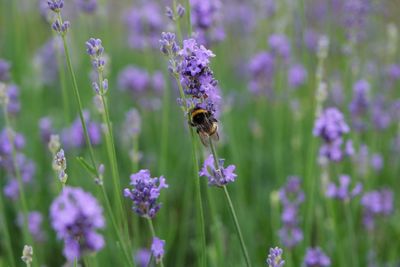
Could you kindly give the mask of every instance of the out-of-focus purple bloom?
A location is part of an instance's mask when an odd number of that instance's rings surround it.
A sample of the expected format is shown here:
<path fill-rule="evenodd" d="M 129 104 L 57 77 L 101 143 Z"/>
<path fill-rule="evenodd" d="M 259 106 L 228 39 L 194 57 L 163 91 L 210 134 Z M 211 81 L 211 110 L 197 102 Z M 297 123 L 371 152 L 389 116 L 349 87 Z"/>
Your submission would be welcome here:
<path fill-rule="evenodd" d="M 43 216 L 42 215 L 39 211 L 33 211 L 28 213 L 28 227 L 29 231 L 36 241 L 44 241 L 44 233 L 42 229 Z M 24 217 L 22 213 L 20 213 L 17 220 L 18 225 L 22 228 L 23 224 Z"/>
<path fill-rule="evenodd" d="M 8 82 L 10 79 L 10 70 L 11 66 L 9 62 L 5 60 L 0 58 L 0 81 L 3 82 Z"/>
<path fill-rule="evenodd" d="M 20 91 L 18 86 L 14 84 L 11 84 L 7 85 L 7 95 L 8 99 L 7 108 L 7 112 L 11 115 L 16 116 L 20 111 L 21 106 L 20 103 L 19 97 L 20 95 Z"/>
<path fill-rule="evenodd" d="M 82 125 L 78 117 L 72 124 L 69 128 L 65 128 L 62 132 L 61 136 L 62 142 L 66 148 L 82 148 L 86 144 L 83 130 Z M 84 114 L 84 119 L 86 123 L 89 136 L 90 140 L 93 145 L 97 145 L 101 143 L 101 128 L 100 124 L 90 120 L 90 115 L 88 111 L 84 111 L 83 116 Z"/>
<path fill-rule="evenodd" d="M 202 44 L 209 45 L 214 42 L 222 41 L 225 37 L 225 33 L 222 24 L 221 2 L 218 0 L 190 0 L 191 10 L 191 21 L 194 30 L 197 36 L 198 42 Z"/>
<path fill-rule="evenodd" d="M 76 0 L 76 3 L 79 8 L 84 12 L 90 14 L 94 13 L 97 9 L 97 5 L 98 6 L 97 0 Z"/>
<path fill-rule="evenodd" d="M 291 47 L 290 42 L 286 35 L 282 34 L 271 34 L 268 39 L 268 43 L 274 54 L 280 56 L 285 59 L 289 59 L 291 52 Z"/>
<path fill-rule="evenodd" d="M 383 166 L 383 158 L 380 154 L 376 153 L 371 156 L 371 164 L 372 168 L 376 171 L 378 171 L 382 170 Z"/>
<path fill-rule="evenodd" d="M 390 65 L 387 69 L 387 73 L 390 78 L 394 80 L 399 80 L 400 78 L 400 64 L 394 64 Z"/>
<path fill-rule="evenodd" d="M 61 43 L 59 37 L 54 37 L 47 41 L 36 53 L 34 59 L 34 63 L 37 68 L 39 75 L 40 82 L 46 85 L 51 85 L 58 81 L 58 76 L 59 68 L 57 58 L 57 53 L 63 54 L 63 49 L 61 49 Z"/>
<path fill-rule="evenodd" d="M 394 195 L 392 190 L 386 189 L 380 189 L 382 190 L 371 191 L 364 194 L 361 200 L 361 204 L 364 208 L 363 213 L 363 221 L 364 225 L 368 230 L 372 230 L 375 225 L 375 218 L 382 218 L 382 216 L 387 216 L 393 213 L 394 205 Z"/>
<path fill-rule="evenodd" d="M 316 248 L 308 248 L 304 259 L 304 263 L 306 267 L 327 267 L 331 265 L 331 261 L 329 257 L 318 247 L 314 247 Z"/>
<path fill-rule="evenodd" d="M 8 198 L 15 201 L 16 200 L 18 199 L 19 193 L 19 187 L 17 179 L 12 179 L 5 185 L 4 190 L 4 195 Z"/>
<path fill-rule="evenodd" d="M 295 246 L 303 240 L 303 231 L 299 228 L 298 211 L 300 205 L 304 200 L 305 196 L 303 191 L 301 189 L 301 182 L 299 178 L 295 176 L 289 176 L 288 181 L 286 185 L 280 189 L 279 193 L 280 201 L 283 205 L 283 209 L 281 217 L 283 226 L 279 231 L 279 236 L 282 242 L 286 247 L 291 248 Z"/>
<path fill-rule="evenodd" d="M 267 265 L 268 263 L 268 267 L 280 267 L 284 266 L 285 261 L 282 258 L 283 250 L 280 248 L 276 247 L 274 248 L 270 248 L 267 260 L 266 261 Z"/>
<path fill-rule="evenodd" d="M 164 255 L 164 251 L 165 241 L 158 238 L 159 237 L 154 237 L 153 240 L 151 247 L 151 250 L 153 255 L 155 259 L 157 264 L 161 262 Z"/>
<path fill-rule="evenodd" d="M 310 28 L 309 28 L 305 30 L 303 38 L 306 46 L 310 51 L 315 52 L 317 51 L 318 46 L 319 34 L 312 29 Z"/>
<path fill-rule="evenodd" d="M 132 200 L 133 204 L 132 209 L 139 215 L 145 217 L 153 218 L 161 207 L 161 203 L 158 203 L 158 198 L 160 194 L 161 189 L 168 188 L 168 186 L 165 181 L 165 178 L 162 176 L 158 178 L 151 178 L 149 170 L 140 170 L 137 174 L 132 174 L 130 178 L 131 180 L 130 185 L 132 185 L 134 189 L 124 188 L 124 196 Z"/>
<path fill-rule="evenodd" d="M 44 144 L 48 144 L 50 140 L 51 135 L 55 132 L 54 131 L 52 124 L 52 120 L 48 117 L 42 117 L 39 121 L 39 130 L 41 138 Z"/>
<path fill-rule="evenodd" d="M 135 109 L 130 109 L 125 115 L 125 120 L 123 130 L 124 135 L 127 139 L 131 139 L 138 136 L 141 130 L 141 118 L 139 112 Z"/>
<path fill-rule="evenodd" d="M 63 252 L 65 257 L 70 261 L 72 261 L 76 258 L 80 258 L 84 252 L 95 252 L 101 250 L 105 244 L 103 237 L 95 231 L 104 228 L 105 222 L 102 209 L 96 199 L 91 194 L 84 191 L 80 188 L 67 187 L 63 189 L 61 193 L 53 202 L 50 208 L 51 225 L 56 232 L 58 238 L 64 240 L 64 248 Z"/>
<path fill-rule="evenodd" d="M 382 99 L 384 98 L 379 96 L 373 101 L 372 106 L 372 119 L 374 127 L 378 130 L 382 130 L 387 129 L 392 121 L 391 115 L 390 112 L 387 107 L 388 105 L 384 99 Z"/>
<path fill-rule="evenodd" d="M 163 13 L 160 7 L 157 2 L 151 1 L 144 1 L 142 5 L 136 5 L 129 10 L 124 17 L 124 21 L 126 25 L 128 33 L 128 42 L 131 47 L 137 49 L 153 48 L 157 48 L 159 43 L 159 37 L 162 31 L 165 27 L 166 22 L 164 19 Z"/>
<path fill-rule="evenodd" d="M 147 249 L 139 249 L 136 253 L 134 257 L 135 263 L 140 267 L 147 267 L 151 258 L 151 252 Z"/>
<path fill-rule="evenodd" d="M 141 69 L 131 65 L 128 66 L 122 70 L 118 76 L 118 84 L 120 89 L 125 91 L 129 91 L 133 93 L 142 93 L 148 90 L 151 84 L 150 83 L 150 76 L 147 71 Z"/>
<path fill-rule="evenodd" d="M 229 165 L 229 166 L 225 168 L 224 165 L 224 159 L 219 159 L 218 164 L 219 164 L 218 169 L 216 169 L 213 155 L 209 155 L 205 160 L 202 168 L 199 173 L 199 176 L 204 176 L 208 178 L 208 185 L 211 186 L 222 186 L 227 184 L 231 182 L 234 182 L 237 176 L 234 172 L 236 167 L 235 165 Z"/>
<path fill-rule="evenodd" d="M 229 33 L 233 32 L 237 36 L 242 36 L 248 34 L 253 31 L 256 25 L 257 19 L 256 8 L 252 4 L 247 2 L 237 1 L 232 0 L 224 3 L 224 7 L 221 11 L 223 12 L 224 28 L 230 28 Z"/>
<path fill-rule="evenodd" d="M 320 149 L 320 156 L 335 161 L 341 161 L 346 152 L 350 151 L 348 145 L 352 144 L 346 144 L 346 148 L 344 152 L 342 151 L 343 139 L 343 135 L 350 131 L 349 127 L 344 120 L 343 114 L 339 110 L 335 108 L 328 108 L 323 111 L 317 119 L 314 126 L 313 132 L 314 136 L 320 136 L 324 142 Z"/>
<path fill-rule="evenodd" d="M 290 67 L 288 73 L 288 83 L 292 88 L 296 88 L 303 85 L 305 82 L 307 78 L 307 70 L 300 64 L 295 64 Z"/>
<path fill-rule="evenodd" d="M 327 186 L 326 192 L 326 196 L 329 198 L 333 198 L 344 201 L 347 201 L 356 196 L 360 194 L 362 190 L 362 185 L 361 183 L 357 183 L 351 191 L 350 191 L 349 187 L 351 182 L 350 176 L 346 175 L 340 175 L 339 178 L 339 186 L 331 182 Z"/>
<path fill-rule="evenodd" d="M 344 20 L 344 26 L 348 32 L 348 38 L 353 41 L 356 41 L 363 37 L 365 33 L 365 26 L 368 15 L 371 9 L 372 3 L 370 0 L 349 0 L 344 2 L 343 8 Z"/>
<path fill-rule="evenodd" d="M 366 126 L 364 122 L 363 123 L 363 119 L 367 114 L 369 106 L 369 96 L 368 98 L 370 87 L 369 83 L 365 80 L 360 80 L 355 83 L 353 90 L 353 97 L 352 101 L 349 106 L 350 111 L 352 118 L 352 123 L 356 130 L 364 130 Z"/>
<path fill-rule="evenodd" d="M 253 57 L 248 65 L 249 75 L 250 73 L 250 79 L 249 88 L 252 93 L 258 94 L 262 94 L 271 95 L 272 93 L 273 80 L 275 72 L 275 59 L 270 53 L 266 52 L 260 52 Z"/>

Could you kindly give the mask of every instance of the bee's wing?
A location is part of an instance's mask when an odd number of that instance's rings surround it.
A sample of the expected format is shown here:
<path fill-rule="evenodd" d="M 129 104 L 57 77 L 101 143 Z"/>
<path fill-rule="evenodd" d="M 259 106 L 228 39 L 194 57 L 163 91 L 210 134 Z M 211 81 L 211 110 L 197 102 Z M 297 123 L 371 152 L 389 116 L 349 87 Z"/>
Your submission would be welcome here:
<path fill-rule="evenodd" d="M 209 143 L 209 135 L 207 133 L 200 131 L 198 133 L 201 141 L 204 146 L 208 147 Z"/>

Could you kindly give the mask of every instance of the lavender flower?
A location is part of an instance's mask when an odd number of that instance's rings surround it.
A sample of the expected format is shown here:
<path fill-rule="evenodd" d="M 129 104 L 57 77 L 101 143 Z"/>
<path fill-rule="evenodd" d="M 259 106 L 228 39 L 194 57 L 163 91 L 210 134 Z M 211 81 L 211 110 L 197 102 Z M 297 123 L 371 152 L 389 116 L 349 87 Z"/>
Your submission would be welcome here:
<path fill-rule="evenodd" d="M 137 265 L 140 267 L 147 267 L 151 258 L 151 252 L 147 249 L 139 249 L 136 253 L 134 257 L 135 263 Z"/>
<path fill-rule="evenodd" d="M 84 191 L 80 188 L 75 188 L 66 186 L 59 196 L 54 200 L 50 208 L 50 215 L 52 227 L 56 232 L 58 238 L 64 240 L 64 248 L 63 252 L 65 257 L 70 261 L 72 261 L 76 258 L 80 258 L 85 252 L 95 252 L 101 250 L 104 246 L 104 240 L 102 236 L 95 231 L 104 228 L 105 224 L 101 207 L 96 200 L 91 194 Z"/>
<path fill-rule="evenodd" d="M 265 94 L 268 96 L 272 96 L 272 90 L 273 82 L 275 71 L 275 59 L 270 53 L 266 52 L 260 52 L 253 57 L 248 65 L 248 70 L 250 77 L 250 82 L 248 86 L 251 92 L 258 95 L 261 94 Z"/>
<path fill-rule="evenodd" d="M 371 165 L 374 170 L 378 172 L 378 171 L 382 170 L 383 166 L 383 158 L 380 154 L 376 153 L 374 153 L 371 157 Z"/>
<path fill-rule="evenodd" d="M 64 5 L 64 0 L 48 0 L 47 3 L 48 3 L 48 7 L 53 11 L 56 13 L 59 13 L 60 12 Z"/>
<path fill-rule="evenodd" d="M 363 121 L 363 117 L 364 118 L 368 110 L 369 104 L 368 94 L 369 94 L 370 87 L 369 83 L 365 80 L 360 80 L 355 83 L 355 84 L 353 88 L 353 97 L 352 102 L 351 102 L 349 107 L 352 118 L 352 123 L 356 130 L 363 130 L 367 127 Z"/>
<path fill-rule="evenodd" d="M 281 217 L 283 223 L 283 227 L 279 231 L 279 235 L 282 242 L 286 247 L 291 248 L 297 245 L 303 238 L 303 232 L 299 227 L 298 214 L 298 210 L 300 205 L 304 200 L 304 193 L 301 189 L 301 182 L 299 178 L 295 176 L 290 176 L 286 185 L 279 191 L 280 200 L 283 205 L 283 211 Z"/>
<path fill-rule="evenodd" d="M 40 131 L 41 140 L 46 144 L 48 144 L 50 140 L 51 136 L 54 132 L 52 124 L 52 120 L 48 117 L 42 117 L 39 121 L 39 133 Z"/>
<path fill-rule="evenodd" d="M 32 246 L 24 245 L 22 256 L 21 258 L 25 263 L 29 267 L 33 260 L 33 250 Z"/>
<path fill-rule="evenodd" d="M 20 94 L 19 90 L 20 91 L 18 86 L 14 84 L 9 84 L 7 87 L 7 96 L 8 100 L 7 107 L 7 111 L 10 115 L 15 116 L 20 112 L 20 109 L 21 107 L 19 98 Z"/>
<path fill-rule="evenodd" d="M 53 170 L 57 172 L 58 173 L 58 177 L 60 181 L 63 185 L 65 184 L 68 178 L 68 176 L 65 171 L 67 166 L 65 154 L 63 149 L 62 149 L 56 153 L 53 160 Z"/>
<path fill-rule="evenodd" d="M 163 54 L 168 56 L 170 55 L 175 57 L 180 49 L 180 48 L 177 44 L 175 38 L 176 38 L 174 33 L 168 32 L 162 32 L 161 37 L 160 41 L 159 39 L 160 50 Z"/>
<path fill-rule="evenodd" d="M 10 72 L 11 66 L 9 62 L 3 59 L 0 59 L 0 82 L 8 82 L 10 79 Z"/>
<path fill-rule="evenodd" d="M 350 177 L 347 175 L 341 175 L 339 178 L 339 186 L 333 183 L 332 182 L 328 184 L 326 191 L 326 196 L 329 198 L 333 198 L 344 201 L 347 201 L 353 198 L 361 193 L 362 189 L 362 185 L 361 183 L 357 183 L 354 188 L 350 191 L 349 192 L 349 188 L 351 181 Z"/>
<path fill-rule="evenodd" d="M 217 113 L 218 106 L 220 98 L 217 86 L 217 80 L 214 79 L 213 73 L 209 66 L 210 62 L 210 58 L 215 56 L 212 51 L 208 50 L 203 46 L 197 44 L 196 40 L 193 39 L 183 40 L 183 48 L 177 53 L 181 58 L 177 70 L 179 72 L 181 79 L 180 81 L 184 89 L 184 93 L 191 98 L 192 104 L 206 109 L 213 115 Z"/>
<path fill-rule="evenodd" d="M 158 178 L 151 178 L 149 170 L 140 170 L 137 174 L 132 174 L 130 178 L 133 189 L 125 188 L 124 191 L 124 196 L 132 200 L 133 204 L 132 208 L 139 216 L 153 218 L 161 207 L 161 204 L 157 202 L 160 192 L 162 188 L 169 188 L 165 181 L 165 178 L 162 176 Z"/>
<path fill-rule="evenodd" d="M 380 189 L 382 190 L 371 191 L 365 193 L 361 200 L 361 204 L 364 208 L 363 213 L 363 222 L 365 227 L 369 230 L 373 230 L 375 223 L 375 219 L 390 215 L 393 211 L 394 207 L 394 199 L 393 192 L 388 189 Z"/>
<path fill-rule="evenodd" d="M 295 64 L 290 67 L 288 73 L 288 82 L 289 86 L 293 88 L 297 88 L 303 85 L 305 82 L 307 78 L 307 70 L 300 64 Z"/>
<path fill-rule="evenodd" d="M 339 110 L 335 108 L 328 108 L 323 111 L 317 119 L 314 126 L 313 132 L 314 136 L 320 136 L 324 142 L 320 149 L 320 156 L 334 161 L 340 161 L 347 154 L 345 153 L 353 150 L 350 149 L 351 143 L 347 142 L 346 146 L 347 148 L 344 153 L 342 149 L 343 141 L 343 135 L 350 131 L 349 127 L 344 120 L 343 114 Z"/>
<path fill-rule="evenodd" d="M 283 250 L 277 247 L 273 248 L 270 248 L 267 260 L 266 261 L 269 267 L 280 267 L 284 266 L 285 261 L 282 258 L 282 256 Z"/>
<path fill-rule="evenodd" d="M 286 35 L 282 34 L 271 34 L 268 39 L 268 43 L 270 47 L 275 55 L 280 56 L 285 59 L 287 59 L 290 57 L 291 51 L 290 43 Z"/>
<path fill-rule="evenodd" d="M 225 37 L 225 33 L 222 24 L 221 2 L 218 0 L 190 0 L 191 8 L 191 21 L 195 32 L 196 38 L 200 43 L 209 45 L 212 43 L 222 41 Z"/>
<path fill-rule="evenodd" d="M 39 211 L 33 211 L 28 213 L 28 229 L 31 234 L 36 241 L 44 241 L 44 233 L 42 229 L 43 216 L 42 215 Z M 21 229 L 23 226 L 24 216 L 21 212 L 18 216 L 17 223 Z"/>
<path fill-rule="evenodd" d="M 213 155 L 209 155 L 205 160 L 202 168 L 199 173 L 199 176 L 204 176 L 208 178 L 208 185 L 211 186 L 223 186 L 229 183 L 234 182 L 237 176 L 234 172 L 236 167 L 235 165 L 229 165 L 228 167 L 224 168 L 224 159 L 219 159 L 218 164 L 219 164 L 218 169 L 216 169 Z"/>
<path fill-rule="evenodd" d="M 76 0 L 77 4 L 78 7 L 84 12 L 90 14 L 94 13 L 97 9 L 98 4 L 97 1 L 98 0 Z"/>
<path fill-rule="evenodd" d="M 151 250 L 153 255 L 156 260 L 156 262 L 157 264 L 161 262 L 164 255 L 164 251 L 165 241 L 158 238 L 159 237 L 154 237 L 153 240 L 151 247 Z"/>
<path fill-rule="evenodd" d="M 60 35 L 63 36 L 65 35 L 70 27 L 70 22 L 68 21 L 61 22 L 59 19 L 57 19 L 53 22 L 52 27 L 52 29 Z"/>
<path fill-rule="evenodd" d="M 371 4 L 372 4 L 370 0 L 350 0 L 345 2 L 343 9 L 344 19 L 344 23 L 346 28 L 348 37 L 351 42 L 356 42 L 364 37 L 365 31 L 365 26 L 368 14 L 370 13 L 371 8 Z"/>
<path fill-rule="evenodd" d="M 36 53 L 34 59 L 34 64 L 37 69 L 40 82 L 44 85 L 54 85 L 55 82 L 59 80 L 58 78 L 59 68 L 57 58 L 57 53 L 64 54 L 63 49 L 61 49 L 62 43 L 58 36 L 50 39 L 41 47 L 39 49 Z"/>
<path fill-rule="evenodd" d="M 327 267 L 331 265 L 331 263 L 330 258 L 318 247 L 314 247 L 316 248 L 308 248 L 304 259 L 304 263 L 306 267 Z"/>
<path fill-rule="evenodd" d="M 165 23 L 163 13 L 160 7 L 157 2 L 153 1 L 146 1 L 141 5 L 136 5 L 133 7 L 125 14 L 124 19 L 128 32 L 128 42 L 129 46 L 136 49 L 157 48 L 160 34 L 165 27 Z"/>

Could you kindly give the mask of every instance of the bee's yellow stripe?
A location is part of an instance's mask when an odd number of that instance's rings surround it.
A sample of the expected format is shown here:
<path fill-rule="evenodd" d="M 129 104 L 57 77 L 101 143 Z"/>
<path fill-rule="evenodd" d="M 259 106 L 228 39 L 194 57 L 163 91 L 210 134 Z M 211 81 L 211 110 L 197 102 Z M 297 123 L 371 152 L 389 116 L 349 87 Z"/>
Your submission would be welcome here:
<path fill-rule="evenodd" d="M 207 110 L 203 109 L 198 109 L 196 110 L 191 113 L 192 117 L 196 116 L 197 114 L 206 113 L 207 113 Z"/>

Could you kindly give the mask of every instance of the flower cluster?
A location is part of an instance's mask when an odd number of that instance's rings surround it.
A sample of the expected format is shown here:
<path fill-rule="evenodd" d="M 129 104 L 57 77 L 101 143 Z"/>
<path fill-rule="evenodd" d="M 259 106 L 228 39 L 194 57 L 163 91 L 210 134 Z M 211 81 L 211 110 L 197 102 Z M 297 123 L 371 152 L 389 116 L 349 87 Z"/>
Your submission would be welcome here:
<path fill-rule="evenodd" d="M 278 34 L 274 33 L 276 34 L 271 34 L 268 38 L 268 43 L 274 55 L 279 56 L 285 59 L 289 58 L 291 54 L 291 46 L 289 40 L 286 35 L 282 34 Z"/>
<path fill-rule="evenodd" d="M 50 39 L 41 47 L 37 51 L 35 55 L 33 63 L 38 73 L 38 80 L 40 84 L 47 85 L 54 85 L 57 80 L 58 82 L 59 67 L 57 59 L 58 53 L 63 56 L 62 42 L 58 36 Z"/>
<path fill-rule="evenodd" d="M 183 16 L 185 12 L 185 8 L 180 4 L 178 4 L 176 8 L 176 12 L 174 12 L 174 11 L 171 7 L 167 6 L 166 9 L 166 13 L 167 17 L 173 21 L 175 21 L 183 17 Z"/>
<path fill-rule="evenodd" d="M 48 0 L 47 3 L 50 10 L 54 12 L 57 16 L 52 24 L 52 29 L 62 36 L 66 36 L 65 35 L 70 27 L 70 22 L 68 21 L 62 21 L 60 13 L 64 6 L 64 0 Z"/>
<path fill-rule="evenodd" d="M 261 52 L 253 56 L 248 65 L 248 70 L 250 78 L 249 86 L 248 86 L 251 92 L 257 95 L 261 94 L 265 94 L 268 96 L 272 96 L 272 91 L 273 81 L 275 73 L 275 58 L 271 53 L 267 52 Z"/>
<path fill-rule="evenodd" d="M 0 133 L 0 170 L 4 170 L 6 175 L 9 179 L 7 183 L 4 188 L 4 194 L 9 198 L 13 200 L 17 199 L 19 195 L 19 187 L 17 179 L 17 173 L 15 167 L 18 166 L 22 181 L 25 184 L 31 182 L 35 173 L 36 167 L 33 161 L 29 159 L 22 153 L 22 150 L 25 146 L 25 139 L 23 135 L 15 132 L 10 129 L 4 128 Z M 15 150 L 16 154 L 15 160 L 17 164 L 14 164 L 13 160 L 13 150 Z"/>
<path fill-rule="evenodd" d="M 58 173 L 58 177 L 61 183 L 64 184 L 65 184 L 68 178 L 68 176 L 66 172 L 67 163 L 63 148 L 54 155 L 53 164 L 53 170 L 57 172 Z"/>
<path fill-rule="evenodd" d="M 326 196 L 329 198 L 334 198 L 343 201 L 347 201 L 353 198 L 361 193 L 362 189 L 362 185 L 361 183 L 357 183 L 354 188 L 350 191 L 349 188 L 351 181 L 350 176 L 346 175 L 340 175 L 339 180 L 339 186 L 333 183 L 332 182 L 328 184 L 326 191 Z"/>
<path fill-rule="evenodd" d="M 284 266 L 285 261 L 282 258 L 282 256 L 283 250 L 277 247 L 273 248 L 270 248 L 270 250 L 266 262 L 268 265 L 268 267 L 280 267 Z"/>
<path fill-rule="evenodd" d="M 97 79 L 92 82 L 92 87 L 96 94 L 101 95 L 105 94 L 107 92 L 108 88 L 108 80 L 103 78 L 103 74 L 104 68 L 106 61 L 104 55 L 103 56 L 104 50 L 101 40 L 100 39 L 90 38 L 86 43 L 87 53 L 91 58 L 92 62 L 92 66 L 94 70 L 97 74 L 96 77 Z"/>
<path fill-rule="evenodd" d="M 314 136 L 320 137 L 324 142 L 320 149 L 320 155 L 322 158 L 326 158 L 333 161 L 338 161 L 342 160 L 345 155 L 353 155 L 353 149 L 351 141 L 347 141 L 345 148 L 345 151 L 342 151 L 343 139 L 343 135 L 350 131 L 349 127 L 344 120 L 343 114 L 339 110 L 335 108 L 328 108 L 322 112 L 315 122 L 313 132 Z"/>
<path fill-rule="evenodd" d="M 218 169 L 216 169 L 213 155 L 209 155 L 205 160 L 202 168 L 199 173 L 199 176 L 204 176 L 208 178 L 208 185 L 211 186 L 223 186 L 227 184 L 235 181 L 237 175 L 234 173 L 236 166 L 234 165 L 229 165 L 229 166 L 225 168 L 224 165 L 224 159 L 219 159 L 218 162 Z"/>
<path fill-rule="evenodd" d="M 78 117 L 70 127 L 63 129 L 61 135 L 61 139 L 65 149 L 74 148 L 80 148 L 84 147 L 86 143 L 83 130 L 82 125 Z M 101 127 L 99 123 L 90 120 L 90 115 L 88 111 L 84 111 L 83 116 L 87 126 L 88 134 L 92 145 L 97 145 L 101 143 Z"/>
<path fill-rule="evenodd" d="M 42 214 L 38 211 L 33 211 L 28 213 L 28 229 L 31 234 L 36 241 L 44 241 L 45 234 L 44 233 L 42 227 L 43 218 Z M 22 228 L 24 223 L 24 216 L 21 212 L 18 216 L 17 221 L 18 226 Z"/>
<path fill-rule="evenodd" d="M 369 99 L 368 95 L 369 93 L 370 87 L 369 83 L 365 80 L 359 80 L 354 84 L 353 89 L 353 98 L 349 106 L 350 111 L 352 120 L 352 124 L 356 130 L 360 131 L 365 130 L 366 126 L 363 119 L 367 114 L 369 106 Z"/>
<path fill-rule="evenodd" d="M 130 47 L 137 49 L 157 48 L 160 34 L 165 27 L 166 22 L 164 18 L 163 13 L 158 3 L 154 1 L 143 1 L 141 5 L 136 5 L 133 7 L 125 14 L 124 19 L 128 33 L 128 43 Z"/>
<path fill-rule="evenodd" d="M 138 99 L 140 104 L 144 107 L 153 110 L 158 110 L 161 106 L 161 94 L 163 93 L 165 86 L 165 81 L 162 72 L 158 71 L 154 72 L 152 75 L 145 70 L 132 65 L 130 65 L 121 70 L 118 76 L 118 85 L 119 89 L 129 92 L 134 100 Z"/>
<path fill-rule="evenodd" d="M 191 10 L 191 22 L 193 26 L 195 32 L 196 38 L 200 43 L 209 45 L 215 42 L 222 41 L 225 37 L 225 33 L 222 24 L 221 2 L 218 0 L 190 0 Z"/>
<path fill-rule="evenodd" d="M 64 240 L 64 248 L 63 252 L 65 257 L 70 261 L 81 257 L 84 252 L 95 252 L 101 250 L 104 246 L 105 242 L 102 236 L 96 232 L 98 229 L 102 229 L 105 225 L 105 221 L 102 213 L 102 209 L 95 198 L 91 194 L 84 191 L 80 188 L 75 188 L 66 186 L 62 191 L 60 195 L 55 199 L 51 205 L 50 210 L 51 225 L 56 232 L 58 238 Z"/>
<path fill-rule="evenodd" d="M 304 260 L 304 265 L 307 267 L 327 267 L 331 265 L 331 263 L 330 258 L 318 247 L 314 247 L 316 248 L 308 248 Z"/>
<path fill-rule="evenodd" d="M 394 199 L 393 192 L 388 189 L 383 189 L 381 190 L 371 191 L 364 194 L 361 200 L 361 203 L 364 209 L 363 214 L 363 221 L 364 225 L 368 230 L 372 230 L 375 225 L 375 218 L 377 218 L 390 215 L 394 209 Z"/>
<path fill-rule="evenodd" d="M 128 188 L 124 189 L 124 196 L 132 200 L 133 204 L 132 209 L 139 215 L 143 217 L 153 218 L 161 207 L 161 205 L 158 201 L 161 189 L 168 187 L 163 176 L 156 178 L 151 178 L 149 170 L 140 170 L 137 174 L 132 174 L 130 178 L 133 189 Z"/>
<path fill-rule="evenodd" d="M 290 87 L 295 89 L 303 85 L 305 82 L 307 78 L 307 71 L 302 64 L 295 64 L 291 66 L 290 67 L 288 71 L 288 83 Z"/>
<path fill-rule="evenodd" d="M 97 9 L 98 5 L 97 0 L 78 0 L 76 1 L 77 6 L 84 12 L 88 14 L 93 14 Z"/>
<path fill-rule="evenodd" d="M 299 206 L 303 202 L 305 197 L 303 192 L 300 187 L 301 183 L 300 179 L 295 176 L 290 176 L 286 185 L 279 191 L 280 201 L 283 206 L 283 211 L 281 216 L 283 227 L 279 231 L 279 235 L 282 242 L 286 247 L 291 248 L 298 244 L 303 238 L 303 233 L 299 226 L 298 213 Z"/>
<path fill-rule="evenodd" d="M 157 264 L 158 264 L 161 262 L 164 255 L 164 251 L 165 241 L 158 238 L 159 237 L 154 237 L 153 240 L 151 247 L 151 251 L 155 259 Z"/>
<path fill-rule="evenodd" d="M 209 111 L 213 115 L 217 112 L 217 108 L 220 98 L 217 86 L 217 80 L 215 80 L 213 73 L 209 66 L 210 62 L 210 58 L 215 56 L 211 51 L 207 49 L 202 45 L 199 46 L 195 39 L 183 40 L 183 48 L 178 53 L 180 60 L 177 70 L 179 72 L 181 79 L 180 81 L 184 89 L 184 93 L 191 98 L 192 104 L 199 106 Z"/>

